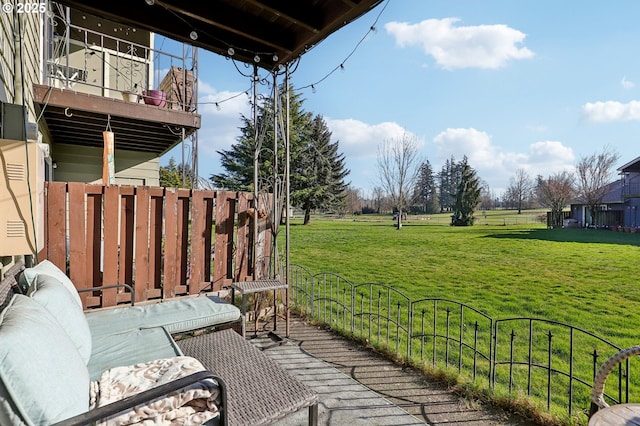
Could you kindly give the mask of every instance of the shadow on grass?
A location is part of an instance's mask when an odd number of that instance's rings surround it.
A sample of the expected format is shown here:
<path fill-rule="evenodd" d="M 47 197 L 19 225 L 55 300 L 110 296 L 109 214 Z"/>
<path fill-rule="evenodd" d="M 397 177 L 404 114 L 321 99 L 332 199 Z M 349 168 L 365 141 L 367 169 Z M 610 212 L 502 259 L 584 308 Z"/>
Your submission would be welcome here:
<path fill-rule="evenodd" d="M 640 246 L 640 233 L 624 233 L 607 230 L 583 229 L 534 229 L 516 232 L 488 235 L 484 238 L 505 239 L 531 239 L 549 241 L 587 243 L 601 243 Z"/>

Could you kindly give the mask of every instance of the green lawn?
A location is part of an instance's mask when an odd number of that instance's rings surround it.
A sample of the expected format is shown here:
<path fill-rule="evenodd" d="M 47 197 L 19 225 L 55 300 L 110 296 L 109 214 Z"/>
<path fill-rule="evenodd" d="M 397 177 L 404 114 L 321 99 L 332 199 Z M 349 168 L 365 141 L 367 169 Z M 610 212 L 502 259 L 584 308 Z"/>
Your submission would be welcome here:
<path fill-rule="evenodd" d="M 328 220 L 314 217 L 310 225 L 304 226 L 292 220 L 291 233 L 291 262 L 308 268 L 312 273 L 331 272 L 339 274 L 355 283 L 376 282 L 387 284 L 403 292 L 413 300 L 425 297 L 442 297 L 467 304 L 497 319 L 516 316 L 538 317 L 568 323 L 595 333 L 621 346 L 638 344 L 640 317 L 640 233 L 633 234 L 600 230 L 570 229 L 549 229 L 535 220 L 539 213 L 519 215 L 489 212 L 485 220 L 480 213 L 480 223 L 472 227 L 448 227 L 448 215 L 437 215 L 419 218 L 410 216 L 399 232 L 390 217 L 361 217 Z M 516 226 L 519 217 L 523 224 Z"/>
<path fill-rule="evenodd" d="M 590 335 L 591 333 L 622 348 L 640 343 L 637 330 L 640 323 L 640 286 L 637 278 L 640 267 L 640 234 L 590 229 L 548 229 L 541 223 L 542 211 L 525 212 L 521 215 L 506 211 L 490 211 L 471 227 L 450 227 L 450 215 L 411 216 L 398 231 L 390 216 L 362 216 L 333 219 L 314 217 L 310 225 L 303 226 L 300 221 L 291 221 L 291 261 L 308 269 L 312 274 L 327 273 L 337 274 L 354 284 L 379 283 L 400 291 L 412 301 L 429 298 L 452 300 L 471 307 L 500 322 L 500 332 L 496 337 L 496 356 L 503 364 L 512 356 L 517 365 L 512 374 L 518 396 L 527 390 L 527 365 L 530 345 L 532 362 L 542 367 L 552 364 L 558 372 L 549 380 L 547 370 L 534 368 L 531 378 L 531 396 L 523 399 L 536 407 L 536 413 L 546 411 L 547 395 L 552 399 L 551 413 L 561 419 L 558 424 L 585 424 L 594 369 L 593 353 L 597 353 L 596 368 L 617 350 Z M 458 307 L 443 301 L 439 306 L 438 333 L 442 338 L 450 332 L 442 327 L 450 321 L 453 336 L 461 324 L 456 318 Z M 510 395 L 510 367 L 496 365 L 495 397 Z M 389 337 L 375 338 L 383 326 L 362 317 L 356 321 L 366 321 L 364 337 L 376 345 Z M 426 356 L 427 369 L 431 360 L 437 359 L 438 368 L 451 373 L 451 365 L 442 363 L 443 358 L 457 357 L 444 346 L 435 357 Z M 473 341 L 473 319 L 466 315 L 463 327 L 467 344 Z M 488 323 L 480 326 L 482 352 L 489 354 Z M 561 372 L 569 373 L 569 359 L 573 359 L 573 375 L 583 382 L 571 384 Z M 572 420 L 567 420 L 567 389 L 573 388 Z M 637 396 L 640 391 L 640 381 L 632 376 L 630 392 Z M 421 350 L 414 347 L 411 351 L 412 362 L 422 362 Z M 406 348 L 406 337 L 400 337 L 401 349 L 387 348 L 400 356 Z M 468 381 L 470 354 L 461 358 L 468 369 L 461 373 Z M 515 318 L 539 318 L 533 329 L 528 320 L 503 321 Z M 424 311 L 429 303 L 418 307 L 414 315 Z M 552 324 L 555 322 L 571 325 L 579 330 Z M 440 316 L 450 311 L 454 314 L 449 320 Z M 414 319 L 414 328 L 423 323 L 421 319 Z M 436 338 L 430 338 L 427 348 L 434 343 Z M 510 355 L 510 335 L 514 348 Z M 489 365 L 481 364 L 486 373 Z"/>

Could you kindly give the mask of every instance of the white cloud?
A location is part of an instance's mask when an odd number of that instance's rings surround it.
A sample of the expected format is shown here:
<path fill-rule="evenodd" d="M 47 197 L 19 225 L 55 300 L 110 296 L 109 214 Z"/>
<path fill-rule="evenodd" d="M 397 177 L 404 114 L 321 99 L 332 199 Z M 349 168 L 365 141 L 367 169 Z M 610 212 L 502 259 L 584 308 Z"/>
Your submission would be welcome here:
<path fill-rule="evenodd" d="M 495 147 L 491 143 L 491 136 L 485 132 L 477 130 L 473 128 L 449 128 L 439 134 L 434 138 L 434 142 L 438 149 L 438 154 L 439 158 L 444 159 L 454 156 L 456 160 L 460 160 L 466 155 L 473 167 L 478 167 L 489 166 L 495 163 L 496 151 Z"/>
<path fill-rule="evenodd" d="M 583 115 L 588 121 L 596 123 L 619 121 L 631 121 L 640 120 L 640 101 L 631 101 L 625 104 L 617 101 L 608 101 L 600 102 L 587 103 L 582 107 Z"/>
<path fill-rule="evenodd" d="M 340 151 L 344 153 L 348 158 L 354 159 L 375 158 L 377 155 L 377 147 L 380 142 L 398 138 L 408 133 L 403 127 L 394 122 L 385 122 L 374 125 L 369 124 L 353 119 L 348 119 L 336 120 L 325 117 L 325 121 L 332 134 L 333 141 L 339 141 Z"/>
<path fill-rule="evenodd" d="M 416 24 L 411 24 L 403 22 L 390 22 L 385 25 L 385 29 L 394 37 L 398 46 L 402 47 L 416 45 L 422 46 L 426 54 L 432 56 L 440 67 L 451 70 L 461 68 L 476 68 L 495 69 L 505 66 L 509 60 L 525 59 L 533 57 L 534 53 L 526 47 L 519 47 L 525 38 L 526 34 L 502 24 L 492 25 L 466 26 L 454 26 L 460 20 L 456 18 L 445 18 L 443 19 L 429 19 Z"/>
<path fill-rule="evenodd" d="M 571 148 L 563 145 L 560 141 L 539 141 L 530 145 L 528 156 L 528 163 L 533 164 L 544 164 L 546 165 L 555 163 L 558 164 L 568 164 L 573 162 L 575 158 Z"/>
<path fill-rule="evenodd" d="M 216 151 L 229 148 L 236 140 L 240 133 L 239 128 L 242 124 L 240 115 L 250 116 L 251 108 L 247 97 L 244 92 L 217 91 L 213 86 L 203 82 L 199 82 L 199 102 L 198 111 L 202 117 L 202 126 L 198 133 L 199 143 L 199 152 L 202 161 L 213 161 L 208 156 L 217 156 Z"/>
<path fill-rule="evenodd" d="M 621 81 L 621 84 L 623 88 L 627 89 L 631 89 L 635 87 L 635 83 L 629 80 L 627 80 L 626 76 L 624 76 Z"/>
<path fill-rule="evenodd" d="M 533 178 L 538 175 L 546 176 L 564 170 L 571 170 L 575 159 L 572 149 L 557 141 L 538 141 L 531 144 L 527 152 L 508 152 L 493 143 L 488 133 L 471 128 L 449 128 L 438 134 L 433 140 L 437 148 L 440 164 L 452 156 L 459 162 L 466 155 L 470 164 L 477 172 L 479 177 L 488 183 L 492 189 L 502 191 L 516 171 L 522 168 Z M 441 164 L 435 168 L 439 170 Z"/>

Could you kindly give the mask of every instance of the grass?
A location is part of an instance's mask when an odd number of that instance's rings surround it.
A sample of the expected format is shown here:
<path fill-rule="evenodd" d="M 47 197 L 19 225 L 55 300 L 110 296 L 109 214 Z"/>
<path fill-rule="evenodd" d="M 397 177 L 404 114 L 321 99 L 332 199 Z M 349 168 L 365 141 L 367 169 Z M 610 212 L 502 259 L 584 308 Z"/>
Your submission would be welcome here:
<path fill-rule="evenodd" d="M 570 229 L 549 229 L 539 222 L 540 212 L 517 215 L 512 212 L 489 212 L 473 227 L 449 227 L 449 215 L 436 215 L 428 217 L 410 217 L 399 232 L 389 216 L 360 217 L 329 220 L 315 217 L 308 227 L 294 221 L 291 227 L 291 262 L 308 268 L 312 273 L 327 272 L 336 273 L 355 283 L 375 282 L 389 285 L 415 300 L 427 297 L 436 297 L 454 300 L 473 307 L 495 319 L 518 317 L 534 317 L 566 323 L 598 335 L 623 348 L 637 343 L 637 326 L 640 322 L 640 290 L 636 279 L 640 257 L 640 235 L 600 230 Z M 559 344 L 553 351 L 567 352 L 567 346 Z M 589 370 L 586 375 L 590 375 L 590 366 L 582 365 L 580 369 Z"/>
<path fill-rule="evenodd" d="M 292 221 L 291 232 L 291 261 L 309 268 L 313 272 L 334 272 L 357 283 L 374 282 L 387 284 L 403 292 L 413 300 L 428 296 L 452 299 L 469 305 L 495 318 L 518 316 L 539 317 L 572 324 L 607 338 L 622 346 L 637 343 L 637 326 L 640 322 L 640 286 L 636 285 L 640 261 L 640 234 L 623 233 L 600 230 L 568 229 L 548 229 L 543 225 L 533 223 L 522 225 L 478 225 L 471 227 L 450 227 L 437 220 L 415 220 L 410 217 L 399 232 L 391 220 L 325 220 L 315 217 L 310 226 L 302 226 Z"/>

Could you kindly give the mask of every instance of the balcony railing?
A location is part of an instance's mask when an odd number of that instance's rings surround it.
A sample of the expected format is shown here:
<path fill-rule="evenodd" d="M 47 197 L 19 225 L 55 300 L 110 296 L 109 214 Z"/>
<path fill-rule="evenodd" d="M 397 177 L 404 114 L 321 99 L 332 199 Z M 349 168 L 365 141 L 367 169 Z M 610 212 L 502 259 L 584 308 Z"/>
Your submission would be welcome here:
<path fill-rule="evenodd" d="M 152 103 L 155 105 L 183 111 L 195 111 L 194 82 L 197 77 L 192 70 L 198 68 L 193 65 L 195 54 L 187 55 L 188 49 L 184 46 L 176 47 L 175 51 L 181 49 L 182 55 L 153 48 L 153 34 L 145 31 L 107 27 L 106 21 L 86 20 L 99 28 L 87 28 L 71 22 L 73 16 L 77 21 L 81 19 L 56 3 L 52 3 L 51 17 L 47 21 L 49 27 L 45 43 L 46 57 L 42 83 L 53 87 L 136 102 L 150 101 L 150 97 L 145 97 L 143 92 L 154 89 L 163 91 L 166 96 L 166 101 Z M 116 37 L 106 32 L 110 29 L 124 37 Z"/>
<path fill-rule="evenodd" d="M 622 193 L 623 197 L 640 197 L 640 182 L 633 182 L 631 183 L 625 183 L 623 186 Z"/>

